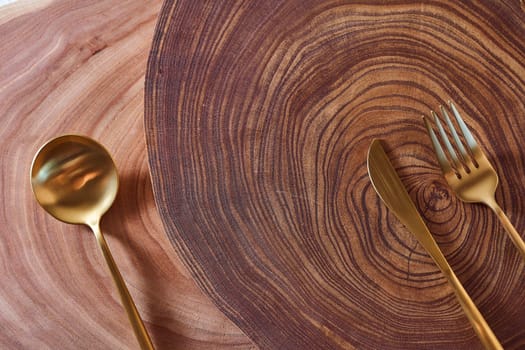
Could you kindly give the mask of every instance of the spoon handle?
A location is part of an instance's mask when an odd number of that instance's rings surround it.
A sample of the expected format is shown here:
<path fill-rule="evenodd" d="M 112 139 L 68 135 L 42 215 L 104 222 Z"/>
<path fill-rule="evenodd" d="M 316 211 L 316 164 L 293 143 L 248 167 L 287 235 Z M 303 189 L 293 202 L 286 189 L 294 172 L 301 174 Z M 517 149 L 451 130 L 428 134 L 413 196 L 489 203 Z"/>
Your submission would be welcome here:
<path fill-rule="evenodd" d="M 103 235 L 100 230 L 99 223 L 89 225 L 96 237 L 98 243 L 117 288 L 120 295 L 122 304 L 126 310 L 129 319 L 131 323 L 136 337 L 142 350 L 154 350 L 151 340 L 138 312 L 131 296 L 121 275 Z"/>

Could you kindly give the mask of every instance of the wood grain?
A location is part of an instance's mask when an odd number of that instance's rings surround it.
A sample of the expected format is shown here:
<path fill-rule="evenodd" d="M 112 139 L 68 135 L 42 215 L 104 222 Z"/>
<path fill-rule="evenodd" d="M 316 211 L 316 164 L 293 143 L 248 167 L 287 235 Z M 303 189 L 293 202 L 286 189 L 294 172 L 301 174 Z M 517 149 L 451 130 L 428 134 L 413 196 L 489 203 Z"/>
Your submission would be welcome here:
<path fill-rule="evenodd" d="M 120 172 L 121 188 L 115 203 L 101 223 L 112 252 L 157 349 L 253 349 L 249 339 L 221 313 L 197 287 L 171 247 L 154 204 L 147 162 L 143 128 L 144 77 L 147 59 L 161 1 L 60 1 L 20 1 L 0 8 L 0 115 L 2 122 L 0 133 L 0 183 L 2 207 L 0 214 L 0 349 L 138 349 L 137 344 L 117 293 L 94 238 L 87 228 L 59 223 L 40 208 L 32 196 L 29 180 L 29 169 L 33 155 L 46 140 L 64 133 L 86 134 L 103 143 L 113 155 Z"/>
<path fill-rule="evenodd" d="M 388 211 L 373 190 L 366 172 L 366 151 L 374 137 L 385 138 L 391 158 L 453 268 L 506 349 L 525 348 L 524 264 L 495 217 L 486 207 L 461 203 L 447 186 L 439 171 L 421 116 L 452 98 L 500 173 L 501 183 L 496 195 L 520 233 L 525 231 L 525 153 L 522 146 L 525 134 L 525 15 L 518 1 L 347 2 L 334 0 L 197 2 L 167 0 L 164 5 L 153 44 L 146 79 L 146 133 L 155 198 L 169 236 L 192 275 L 222 310 L 263 349 L 475 349 L 481 346 L 445 279 L 420 245 Z"/>

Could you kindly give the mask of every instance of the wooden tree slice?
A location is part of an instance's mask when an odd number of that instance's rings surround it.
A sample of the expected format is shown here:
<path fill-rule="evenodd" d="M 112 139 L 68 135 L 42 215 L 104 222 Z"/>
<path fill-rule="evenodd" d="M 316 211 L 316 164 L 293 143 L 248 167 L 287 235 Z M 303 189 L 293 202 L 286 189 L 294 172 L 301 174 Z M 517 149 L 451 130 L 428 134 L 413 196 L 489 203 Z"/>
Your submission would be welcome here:
<path fill-rule="evenodd" d="M 507 350 L 525 347 L 524 263 L 489 208 L 461 202 L 448 187 L 441 174 L 420 117 L 452 98 L 501 176 L 497 198 L 520 233 L 525 231 L 525 153 L 523 149 L 525 122 L 525 16 L 518 1 L 428 2 L 400 1 L 243 1 L 215 2 L 167 0 L 164 5 L 151 52 L 146 81 L 146 133 L 155 198 L 169 238 L 198 283 L 225 314 L 262 348 L 271 349 L 424 349 L 473 349 L 481 346 L 444 277 L 412 235 L 391 215 L 375 193 L 367 176 L 366 151 L 374 137 L 385 139 L 389 154 L 450 264 Z"/>
<path fill-rule="evenodd" d="M 140 349 L 95 239 L 87 227 L 62 223 L 47 214 L 37 203 L 31 190 L 29 175 L 32 158 L 45 141 L 62 134 L 71 133 L 87 135 L 103 143 L 111 153 L 119 170 L 120 186 L 116 201 L 103 219 L 101 225 L 114 257 L 157 350 L 182 349 L 254 349 L 252 342 L 217 309 L 192 280 L 168 241 L 154 203 L 148 167 L 143 125 L 144 78 L 148 55 L 161 4 L 160 0 L 101 1 L 43 0 L 19 0 L 0 8 L 0 161 L 0 350 L 77 350 Z"/>

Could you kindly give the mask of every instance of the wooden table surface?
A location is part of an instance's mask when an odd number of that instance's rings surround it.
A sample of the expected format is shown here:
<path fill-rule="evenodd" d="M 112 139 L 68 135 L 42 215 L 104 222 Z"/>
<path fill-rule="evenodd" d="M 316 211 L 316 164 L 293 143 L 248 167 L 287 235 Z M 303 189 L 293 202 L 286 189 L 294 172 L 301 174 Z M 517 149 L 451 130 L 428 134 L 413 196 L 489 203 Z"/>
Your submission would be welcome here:
<path fill-rule="evenodd" d="M 57 221 L 43 211 L 33 198 L 29 182 L 29 169 L 33 155 L 46 140 L 65 133 L 85 134 L 103 143 L 113 155 L 120 172 L 121 188 L 115 204 L 102 220 L 102 229 L 157 349 L 248 349 L 254 347 L 248 338 L 221 313 L 195 284 L 181 263 L 166 237 L 153 200 L 143 128 L 143 97 L 146 63 L 161 2 L 157 0 L 103 1 L 40 0 L 34 1 L 22 0 L 0 7 L 0 117 L 2 121 L 0 144 L 0 182 L 2 209 L 0 213 L 0 349 L 132 349 L 138 347 L 112 281 L 94 238 L 86 227 L 69 225 Z"/>
<path fill-rule="evenodd" d="M 102 229 L 157 349 L 251 349 L 255 347 L 248 337 L 221 313 L 207 296 L 199 289 L 168 240 L 154 202 L 148 166 L 143 124 L 144 104 L 144 78 L 149 51 L 162 1 L 158 0 L 73 0 L 19 0 L 0 7 L 0 117 L 3 123 L 0 133 L 0 185 L 2 205 L 0 213 L 0 349 L 135 349 L 137 345 L 117 293 L 94 238 L 86 227 L 69 225 L 57 221 L 43 211 L 32 197 L 29 181 L 29 169 L 33 155 L 46 140 L 62 134 L 75 133 L 88 135 L 103 143 L 113 155 L 120 172 L 121 188 L 115 204 L 102 221 Z M 481 251 L 469 252 L 467 264 L 463 262 L 459 249 L 470 235 L 470 230 L 457 235 L 447 231 L 437 237 L 446 247 L 446 253 L 477 300 L 491 300 L 484 294 L 494 288 L 487 277 L 494 273 L 500 281 L 514 273 L 524 273 L 516 255 L 495 256 L 490 274 L 484 266 L 484 289 L 476 288 L 482 260 L 475 258 L 489 247 L 486 237 Z M 494 140 L 498 131 L 505 132 L 513 125 L 523 126 L 523 120 L 516 116 L 523 111 L 523 83 L 517 89 L 507 85 L 502 91 L 489 86 L 476 96 L 479 109 L 487 111 L 493 108 L 509 116 L 498 130 L 478 131 L 483 140 Z M 519 203 L 525 188 L 522 178 L 516 175 L 515 188 L 507 184 L 498 194 L 505 207 L 518 203 L 510 212 L 519 229 L 524 229 L 523 208 Z M 481 306 L 496 322 L 495 329 L 512 349 L 523 346 L 523 333 L 497 316 L 490 303 L 484 302 Z M 445 313 L 451 313 L 459 334 L 469 330 L 458 308 L 452 309 L 444 303 Z M 523 63 L 507 57 L 514 54 L 501 49 L 498 53 L 512 63 L 502 68 L 523 74 Z M 512 176 L 520 173 L 513 170 L 514 158 L 502 157 L 496 166 Z M 450 200 L 454 198 L 445 188 L 436 168 L 432 168 L 435 188 Z M 507 300 L 505 312 L 512 314 L 513 320 L 524 320 L 519 307 Z M 501 233 L 501 227 L 491 218 L 477 223 L 494 225 L 493 237 Z M 517 155 L 519 168 L 525 163 L 522 151 L 514 146 L 509 154 Z M 516 96 L 502 107 L 493 96 Z M 513 248 L 499 235 L 496 242 L 508 252 Z M 489 213 L 474 207 L 466 212 L 476 212 L 476 219 Z M 235 321 L 248 329 L 245 315 L 240 315 Z M 501 261 L 512 261 L 512 268 L 499 268 Z M 501 6 L 516 9 L 516 2 L 508 0 Z M 523 136 L 522 128 L 513 135 L 511 143 Z M 409 235 L 393 222 L 403 240 Z M 487 24 L 480 20 L 479 31 L 486 34 Z M 426 101 L 425 107 L 439 99 L 432 95 Z M 509 145 L 502 141 L 497 147 L 506 151 Z M 509 286 L 523 285 L 508 277 Z M 408 288 L 419 288 L 417 277 Z M 489 82 L 492 72 L 480 72 Z M 419 112 L 422 106 L 414 102 L 412 110 Z M 448 292 L 441 300 L 450 301 L 452 296 Z M 475 344 L 472 333 L 466 344 Z M 420 199 L 424 202 L 427 192 L 422 191 Z M 399 259 L 406 257 L 408 250 L 403 250 Z M 273 343 L 283 340 L 275 335 Z M 296 108 L 304 108 L 298 99 Z M 471 111 L 477 108 L 465 102 Z M 383 210 L 380 217 L 389 218 Z M 321 324 L 320 330 L 331 330 Z M 502 9 L 498 4 L 492 10 Z M 372 242 L 379 238 L 370 236 Z"/>

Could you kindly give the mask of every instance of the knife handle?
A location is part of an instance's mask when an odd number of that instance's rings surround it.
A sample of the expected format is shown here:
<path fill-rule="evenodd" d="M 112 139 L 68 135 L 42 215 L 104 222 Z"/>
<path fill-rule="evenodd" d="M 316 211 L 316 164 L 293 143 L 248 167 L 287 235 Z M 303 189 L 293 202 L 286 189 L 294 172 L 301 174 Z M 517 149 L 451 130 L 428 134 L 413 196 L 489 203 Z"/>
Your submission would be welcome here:
<path fill-rule="evenodd" d="M 457 298 L 464 312 L 486 350 L 502 350 L 503 348 L 493 332 L 476 306 L 453 271 L 450 267 L 448 263 L 445 265 L 449 268 L 443 271 L 453 288 Z"/>
<path fill-rule="evenodd" d="M 419 241 L 427 251 L 444 274 L 452 287 L 459 302 L 464 312 L 485 349 L 490 350 L 502 350 L 503 348 L 493 332 L 457 277 L 422 219 L 417 220 L 413 220 L 409 224 L 409 229 L 415 234 Z"/>

